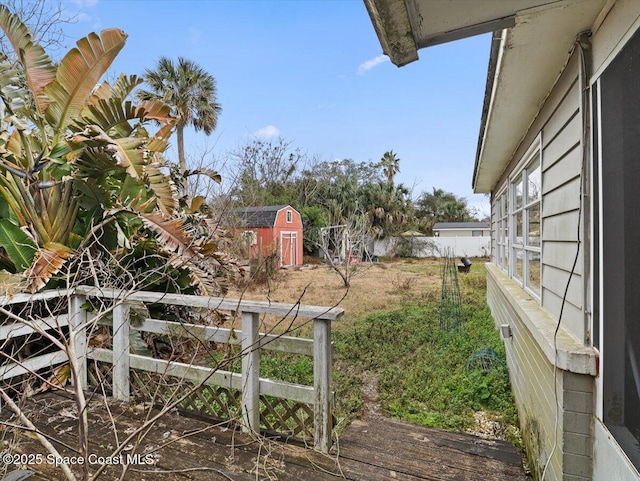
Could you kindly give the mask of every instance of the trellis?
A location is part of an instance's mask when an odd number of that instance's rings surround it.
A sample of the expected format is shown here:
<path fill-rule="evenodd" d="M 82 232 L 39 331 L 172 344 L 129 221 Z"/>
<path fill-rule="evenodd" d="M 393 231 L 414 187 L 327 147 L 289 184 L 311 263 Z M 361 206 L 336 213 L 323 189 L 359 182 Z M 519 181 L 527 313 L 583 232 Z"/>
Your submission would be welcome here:
<path fill-rule="evenodd" d="M 446 332 L 454 332 L 458 331 L 464 322 L 461 297 L 458 278 L 458 271 L 457 266 L 452 249 L 446 248 L 442 258 L 442 284 L 440 308 L 440 330 Z"/>

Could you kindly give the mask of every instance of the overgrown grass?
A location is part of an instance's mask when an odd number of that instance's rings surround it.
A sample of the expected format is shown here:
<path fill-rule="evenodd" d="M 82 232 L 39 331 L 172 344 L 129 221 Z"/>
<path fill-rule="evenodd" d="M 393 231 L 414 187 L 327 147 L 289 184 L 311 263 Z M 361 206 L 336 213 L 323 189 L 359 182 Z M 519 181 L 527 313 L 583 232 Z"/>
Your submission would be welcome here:
<path fill-rule="evenodd" d="M 441 276 L 438 264 L 424 264 L 414 263 L 394 287 L 407 292 L 401 304 L 390 310 L 376 313 L 355 320 L 335 323 L 333 331 L 334 351 L 333 387 L 336 392 L 336 417 L 341 428 L 364 411 L 363 379 L 377 379 L 378 399 L 384 414 L 403 420 L 427 426 L 460 431 L 470 430 L 474 425 L 474 412 L 481 410 L 488 412 L 488 417 L 506 425 L 506 438 L 519 444 L 516 432 L 517 416 L 508 381 L 503 371 L 490 372 L 466 371 L 465 364 L 473 354 L 484 348 L 492 348 L 503 361 L 505 357 L 504 347 L 485 301 L 486 290 L 485 269 L 480 265 L 474 265 L 472 272 L 459 276 L 465 322 L 461 331 L 453 334 L 441 332 L 439 328 L 440 287 L 438 282 L 430 290 L 416 294 L 402 288 L 404 279 L 414 275 Z M 270 351 L 262 351 L 260 376 L 305 385 L 313 385 L 313 362 L 311 357 Z M 239 371 L 239 360 L 233 366 Z"/>
<path fill-rule="evenodd" d="M 514 428 L 507 430 L 507 434 L 516 430 L 517 416 L 508 381 L 503 371 L 490 372 L 466 371 L 465 364 L 472 355 L 481 349 L 491 347 L 503 360 L 505 355 L 503 345 L 485 302 L 484 269 L 475 267 L 475 273 L 460 277 L 465 323 L 463 328 L 455 334 L 441 332 L 439 328 L 439 293 L 425 293 L 418 299 L 414 299 L 391 311 L 378 313 L 356 321 L 349 328 L 334 331 L 336 360 L 334 384 L 337 392 L 337 414 L 339 418 L 347 420 L 360 414 L 363 406 L 361 390 L 363 373 L 377 377 L 379 401 L 386 415 L 423 425 L 451 430 L 466 431 L 474 426 L 474 411 L 484 410 L 494 419 Z"/>

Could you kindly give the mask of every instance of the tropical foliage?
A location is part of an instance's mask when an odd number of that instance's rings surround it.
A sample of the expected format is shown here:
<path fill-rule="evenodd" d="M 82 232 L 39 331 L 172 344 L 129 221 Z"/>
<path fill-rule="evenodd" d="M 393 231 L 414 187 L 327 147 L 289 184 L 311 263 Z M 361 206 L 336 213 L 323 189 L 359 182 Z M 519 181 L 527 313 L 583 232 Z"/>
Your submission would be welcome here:
<path fill-rule="evenodd" d="M 233 164 L 237 167 L 236 180 L 230 194 L 232 202 L 241 206 L 253 206 L 290 204 L 302 214 L 305 232 L 305 252 L 310 253 L 319 245 L 319 229 L 331 225 L 343 224 L 351 219 L 356 211 L 365 213 L 370 226 L 369 233 L 372 237 L 383 237 L 398 234 L 408 230 L 418 230 L 430 236 L 434 222 L 468 221 L 475 218 L 465 199 L 439 189 L 424 193 L 414 200 L 410 189 L 401 183 L 395 183 L 395 176 L 400 170 L 400 158 L 392 151 L 386 151 L 379 162 L 359 162 L 349 159 L 322 161 L 307 157 L 303 151 L 282 139 L 272 140 L 254 139 L 232 154 Z"/>
<path fill-rule="evenodd" d="M 173 290 L 183 289 L 213 294 L 223 288 L 222 273 L 234 273 L 235 267 L 219 249 L 219 237 L 196 212 L 203 199 L 195 199 L 188 209 L 179 207 L 175 184 L 167 174 L 162 154 L 168 148 L 168 139 L 178 119 L 165 102 L 154 98 L 136 103 L 128 98 L 142 80 L 135 76 L 122 76 L 111 85 L 100 80 L 125 44 L 127 34 L 117 29 L 110 29 L 84 37 L 55 65 L 41 46 L 34 42 L 28 30 L 18 17 L 0 4 L 0 26 L 16 53 L 16 64 L 0 58 L 0 293 L 21 290 L 34 291 L 57 284 L 82 281 L 98 283 L 107 278 L 142 273 L 139 287 Z"/>
<path fill-rule="evenodd" d="M 383 168 L 383 172 L 389 184 L 393 184 L 395 175 L 400 171 L 399 166 L 400 160 L 395 153 L 391 150 L 384 153 L 379 164 Z"/>
<path fill-rule="evenodd" d="M 179 57 L 177 63 L 166 57 L 161 57 L 158 61 L 155 69 L 146 69 L 144 76 L 145 80 L 151 90 L 138 90 L 138 96 L 142 101 L 155 100 L 160 100 L 171 106 L 172 112 L 176 120 L 179 164 L 180 173 L 187 170 L 184 148 L 184 128 L 189 125 L 193 126 L 196 131 L 202 131 L 209 136 L 217 126 L 218 117 L 222 109 L 217 100 L 217 88 L 215 78 L 193 61 Z"/>
<path fill-rule="evenodd" d="M 466 199 L 459 197 L 454 194 L 441 189 L 433 188 L 432 192 L 426 192 L 421 195 L 416 202 L 416 212 L 427 232 L 431 233 L 435 223 L 440 222 L 460 222 L 471 221 L 475 219 L 474 213 L 470 211 L 467 205 Z"/>

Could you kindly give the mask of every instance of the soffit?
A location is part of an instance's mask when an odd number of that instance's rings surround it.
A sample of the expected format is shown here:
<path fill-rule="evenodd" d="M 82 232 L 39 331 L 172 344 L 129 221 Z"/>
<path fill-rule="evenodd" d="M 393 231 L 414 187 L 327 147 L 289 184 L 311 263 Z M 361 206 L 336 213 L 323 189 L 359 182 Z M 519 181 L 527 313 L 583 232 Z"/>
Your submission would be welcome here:
<path fill-rule="evenodd" d="M 564 3 L 574 0 L 364 0 L 366 6 L 385 54 L 387 54 L 395 65 L 401 66 L 418 59 L 418 49 L 509 27 L 514 25 L 516 15 L 525 10 L 555 3 Z"/>
<path fill-rule="evenodd" d="M 499 49 L 494 60 L 494 77 L 488 79 L 485 103 L 473 181 L 474 190 L 479 193 L 487 193 L 493 189 L 510 162 L 515 152 L 563 69 L 580 33 L 589 30 L 605 4 L 605 0 L 581 0 L 577 2 L 561 2 L 517 16 L 515 26 L 503 32 Z"/>

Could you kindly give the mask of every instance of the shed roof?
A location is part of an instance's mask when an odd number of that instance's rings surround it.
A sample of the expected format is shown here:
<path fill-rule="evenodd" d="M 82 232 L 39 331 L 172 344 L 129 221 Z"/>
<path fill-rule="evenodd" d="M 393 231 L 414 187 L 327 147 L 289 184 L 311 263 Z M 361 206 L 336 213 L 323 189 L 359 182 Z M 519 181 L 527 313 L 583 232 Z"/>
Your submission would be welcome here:
<path fill-rule="evenodd" d="M 276 218 L 279 211 L 287 207 L 294 210 L 290 205 L 275 205 L 273 206 L 249 207 L 235 209 L 234 213 L 242 222 L 247 227 L 274 227 Z"/>
<path fill-rule="evenodd" d="M 445 223 L 435 223 L 433 227 L 434 230 L 455 229 L 489 229 L 490 227 L 489 222 L 449 222 Z"/>

